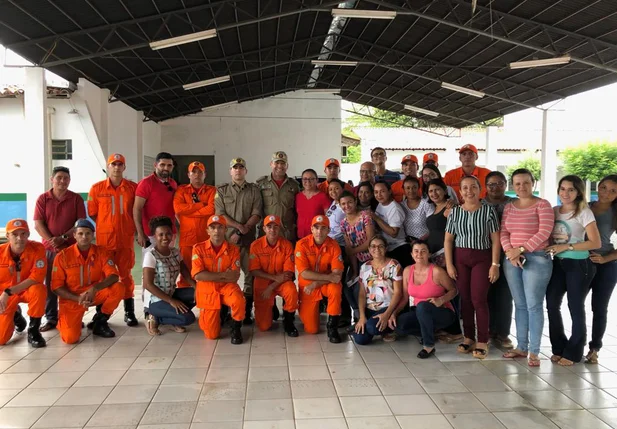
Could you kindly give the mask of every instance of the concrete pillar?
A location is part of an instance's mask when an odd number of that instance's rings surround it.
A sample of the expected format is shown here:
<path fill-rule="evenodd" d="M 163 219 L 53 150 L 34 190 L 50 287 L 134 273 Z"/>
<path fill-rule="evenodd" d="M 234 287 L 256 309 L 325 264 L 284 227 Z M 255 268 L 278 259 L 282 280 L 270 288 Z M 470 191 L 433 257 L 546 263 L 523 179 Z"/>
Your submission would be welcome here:
<path fill-rule="evenodd" d="M 542 131 L 541 135 L 542 141 L 541 168 L 541 179 L 540 196 L 549 201 L 552 205 L 556 205 L 557 201 L 557 145 L 554 136 L 554 130 L 551 130 L 550 114 L 548 110 L 544 110 L 542 114 Z"/>
<path fill-rule="evenodd" d="M 47 107 L 46 85 L 44 69 L 37 67 L 26 67 L 25 72 L 24 114 L 26 135 L 21 144 L 23 152 L 28 154 L 29 182 L 27 186 L 27 220 L 32 223 L 36 201 L 39 195 L 43 193 L 51 187 L 50 181 L 51 171 L 51 148 L 49 122 Z M 31 232 L 35 239 L 39 238 L 32 227 Z"/>
<path fill-rule="evenodd" d="M 497 134 L 498 128 L 494 126 L 490 126 L 486 128 L 485 162 L 484 166 L 491 170 L 497 170 Z"/>

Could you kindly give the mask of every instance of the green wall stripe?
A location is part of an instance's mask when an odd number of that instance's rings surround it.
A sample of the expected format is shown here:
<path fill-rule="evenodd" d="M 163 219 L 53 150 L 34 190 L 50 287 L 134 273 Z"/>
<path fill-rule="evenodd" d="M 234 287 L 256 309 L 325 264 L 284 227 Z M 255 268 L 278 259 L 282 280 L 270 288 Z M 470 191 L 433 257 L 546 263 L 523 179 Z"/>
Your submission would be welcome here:
<path fill-rule="evenodd" d="M 0 201 L 27 201 L 27 194 L 25 193 L 0 193 Z"/>

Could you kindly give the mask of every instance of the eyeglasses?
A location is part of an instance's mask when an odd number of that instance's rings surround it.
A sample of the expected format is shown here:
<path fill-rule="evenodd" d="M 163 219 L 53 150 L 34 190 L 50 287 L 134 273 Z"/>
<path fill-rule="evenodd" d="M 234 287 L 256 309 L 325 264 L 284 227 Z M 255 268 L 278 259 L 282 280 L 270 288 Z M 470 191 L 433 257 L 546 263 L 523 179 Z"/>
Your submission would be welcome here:
<path fill-rule="evenodd" d="M 492 189 L 500 187 L 505 187 L 506 183 L 502 181 L 494 183 L 489 183 L 485 186 L 488 186 L 486 187 Z"/>
<path fill-rule="evenodd" d="M 172 186 L 171 186 L 169 182 L 163 182 L 164 183 L 162 184 L 166 186 L 168 191 L 173 192 L 174 190 Z"/>
<path fill-rule="evenodd" d="M 305 182 L 313 182 L 317 180 L 316 178 L 302 178 L 302 181 Z"/>
<path fill-rule="evenodd" d="M 371 245 L 370 244 L 369 249 L 374 250 L 383 250 L 385 249 L 385 245 L 381 244 L 379 245 Z"/>

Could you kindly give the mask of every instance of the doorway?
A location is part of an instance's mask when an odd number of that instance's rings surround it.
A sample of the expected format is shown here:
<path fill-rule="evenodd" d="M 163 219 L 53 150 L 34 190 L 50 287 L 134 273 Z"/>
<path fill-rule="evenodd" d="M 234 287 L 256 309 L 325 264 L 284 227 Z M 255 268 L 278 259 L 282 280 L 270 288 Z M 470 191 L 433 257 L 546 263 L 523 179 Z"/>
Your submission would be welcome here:
<path fill-rule="evenodd" d="M 203 163 L 206 168 L 206 178 L 205 183 L 209 185 L 215 185 L 214 155 L 207 156 L 201 155 L 183 155 L 181 156 L 174 156 L 175 164 L 172 176 L 178 184 L 188 184 L 189 182 L 187 175 L 188 166 L 193 162 L 198 161 Z"/>

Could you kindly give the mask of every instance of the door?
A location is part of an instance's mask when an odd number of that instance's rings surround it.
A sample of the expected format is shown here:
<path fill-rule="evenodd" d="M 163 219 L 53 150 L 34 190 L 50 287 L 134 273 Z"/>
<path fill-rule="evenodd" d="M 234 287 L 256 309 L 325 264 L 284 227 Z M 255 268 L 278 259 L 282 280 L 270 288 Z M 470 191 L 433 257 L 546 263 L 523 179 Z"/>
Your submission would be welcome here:
<path fill-rule="evenodd" d="M 197 161 L 202 162 L 206 168 L 206 178 L 205 183 L 209 185 L 215 185 L 214 156 L 194 155 L 184 155 L 180 156 L 174 156 L 175 165 L 172 176 L 179 184 L 188 184 L 189 180 L 187 174 L 190 163 Z"/>

